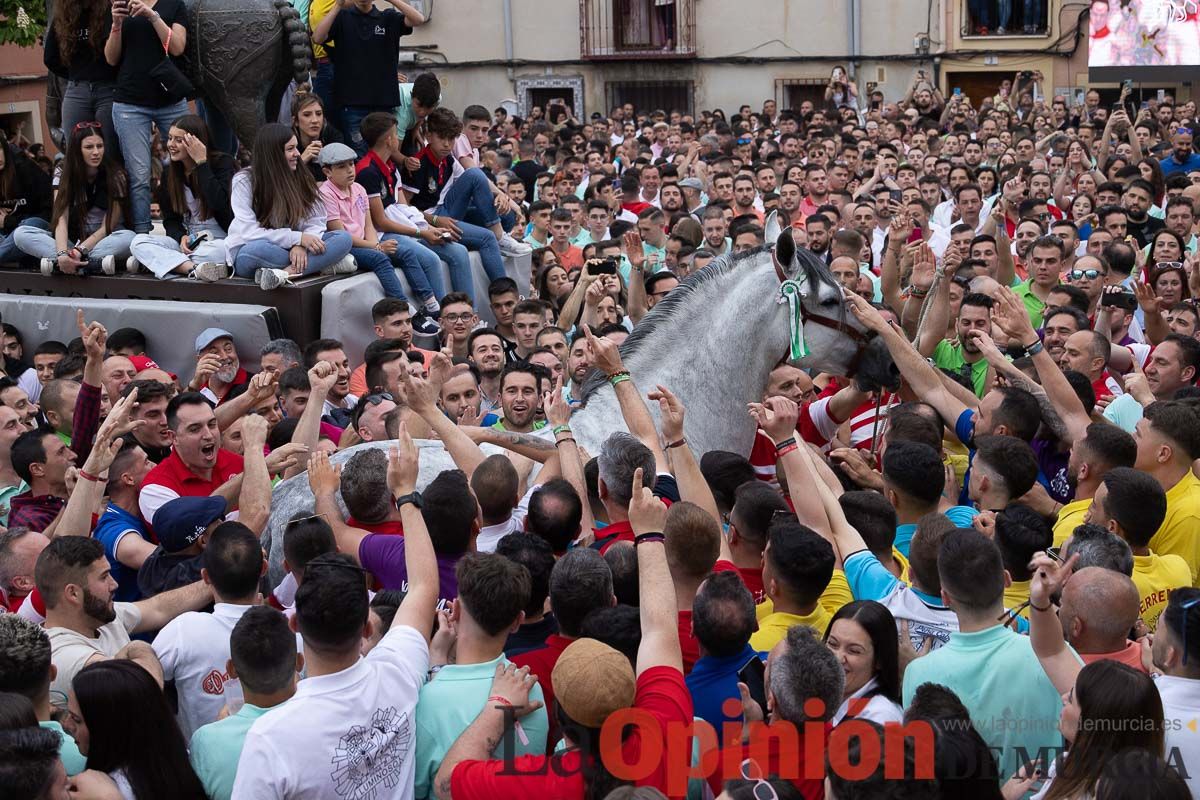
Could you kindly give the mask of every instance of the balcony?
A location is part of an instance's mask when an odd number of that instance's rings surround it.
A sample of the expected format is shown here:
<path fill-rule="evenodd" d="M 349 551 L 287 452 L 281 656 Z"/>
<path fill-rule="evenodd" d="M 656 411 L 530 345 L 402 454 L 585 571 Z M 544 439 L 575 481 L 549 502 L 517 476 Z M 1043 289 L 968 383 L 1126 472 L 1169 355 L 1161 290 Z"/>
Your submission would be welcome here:
<path fill-rule="evenodd" d="M 592 60 L 668 59 L 694 58 L 696 54 L 695 0 L 580 0 L 580 49 L 582 58 Z"/>
<path fill-rule="evenodd" d="M 961 35 L 965 38 L 1029 37 L 1046 38 L 1049 34 L 1049 0 L 963 0 L 962 28 Z"/>

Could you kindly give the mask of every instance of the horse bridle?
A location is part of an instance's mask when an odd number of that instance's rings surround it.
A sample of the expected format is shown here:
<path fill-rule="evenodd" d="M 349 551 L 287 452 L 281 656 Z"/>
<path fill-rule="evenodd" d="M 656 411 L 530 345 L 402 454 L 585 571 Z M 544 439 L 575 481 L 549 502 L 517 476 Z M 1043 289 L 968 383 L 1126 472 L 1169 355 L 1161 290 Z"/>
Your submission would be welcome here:
<path fill-rule="evenodd" d="M 805 319 L 846 336 L 855 344 L 856 350 L 847 367 L 847 378 L 855 375 L 868 346 L 871 340 L 870 336 L 848 325 L 844 318 L 837 319 L 805 309 L 804 315 Z M 774 259 L 775 272 L 781 283 L 788 279 L 784 272 L 778 259 Z"/>

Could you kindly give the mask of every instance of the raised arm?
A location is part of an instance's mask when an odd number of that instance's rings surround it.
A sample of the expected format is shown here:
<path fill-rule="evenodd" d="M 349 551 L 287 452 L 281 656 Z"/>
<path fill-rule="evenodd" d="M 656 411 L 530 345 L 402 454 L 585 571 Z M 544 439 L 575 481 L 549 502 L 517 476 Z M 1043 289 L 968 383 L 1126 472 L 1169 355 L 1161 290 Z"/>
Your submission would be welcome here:
<path fill-rule="evenodd" d="M 680 497 L 701 507 L 720 524 L 722 519 L 712 492 L 700 469 L 693 452 L 687 445 L 684 436 L 684 419 L 686 410 L 681 401 L 666 386 L 658 385 L 656 391 L 649 393 L 648 399 L 659 403 L 663 437 L 668 444 L 672 469 L 679 487 Z"/>
<path fill-rule="evenodd" d="M 244 451 L 243 456 L 243 479 L 238 502 L 239 520 L 257 535 L 261 535 L 270 516 L 272 483 L 264 451 L 269 427 L 265 417 L 252 413 L 243 420 Z"/>
<path fill-rule="evenodd" d="M 420 510 L 414 503 L 406 502 L 399 508 L 405 535 L 405 563 L 408 580 L 408 590 L 392 623 L 416 628 L 428 641 L 432 632 L 439 592 L 439 577 L 437 561 L 429 533 Z M 419 469 L 419 452 L 408 433 L 406 424 L 401 422 L 396 445 L 389 453 L 387 476 L 388 487 L 394 500 L 415 492 Z"/>
<path fill-rule="evenodd" d="M 188 611 L 199 611 L 213 602 L 212 588 L 201 580 L 188 585 L 156 595 L 149 599 L 140 601 L 135 604 L 141 612 L 141 621 L 130 633 L 138 633 L 160 629 L 177 616 Z"/>
<path fill-rule="evenodd" d="M 912 285 L 934 295 L 925 302 L 916 304 L 919 309 L 927 309 L 925 319 L 917 322 L 915 343 L 919 353 L 926 357 L 931 356 L 939 343 L 943 340 L 949 321 L 949 289 L 954 271 L 963 258 L 956 245 L 952 243 L 946 249 L 940 271 L 933 253 L 926 244 L 921 246 L 921 257 L 913 262 Z"/>
<path fill-rule="evenodd" d="M 476 443 L 455 423 L 448 418 L 436 405 L 437 388 L 433 382 L 411 377 L 406 370 L 400 370 L 400 385 L 405 394 L 409 405 L 438 435 L 458 468 L 462 470 L 469 479 L 486 457 Z M 444 353 L 438 353 L 434 359 L 435 368 L 449 368 L 449 359 Z"/>
<path fill-rule="evenodd" d="M 341 467 L 330 463 L 328 454 L 319 450 L 313 452 L 308 461 L 308 482 L 314 496 L 316 515 L 323 516 L 333 531 L 338 551 L 348 555 L 358 562 L 359 548 L 363 539 L 370 534 L 366 531 L 346 525 L 335 497 L 340 490 L 340 481 Z"/>
<path fill-rule="evenodd" d="M 144 420 L 129 420 L 136 401 L 135 393 L 131 393 L 114 405 L 96 436 L 96 441 L 87 459 L 80 469 L 79 476 L 66 506 L 53 525 L 44 531 L 47 537 L 52 539 L 57 535 L 89 536 L 92 529 L 91 519 L 93 511 L 103 497 L 109 468 L 123 444 L 123 436 L 135 430 L 143 424 Z"/>
<path fill-rule="evenodd" d="M 72 426 L 72 447 L 79 465 L 86 461 L 98 430 L 103 376 L 102 367 L 106 351 L 107 331 L 99 322 L 86 323 L 83 310 L 77 309 L 77 326 L 84 343 L 86 355 L 82 384 L 77 397 Z M 115 402 L 117 398 L 110 398 L 110 402 Z"/>
<path fill-rule="evenodd" d="M 319 440 L 320 422 L 325 401 L 332 387 L 337 380 L 337 369 L 331 362 L 321 361 L 308 370 L 310 391 L 307 403 L 294 431 L 291 442 L 305 447 L 307 452 L 312 453 L 316 452 Z M 286 471 L 284 477 L 291 477 L 303 471 L 303 465 L 301 464 Z"/>
<path fill-rule="evenodd" d="M 1030 585 L 1030 643 L 1046 674 L 1059 692 L 1065 694 L 1073 688 L 1082 665 L 1070 649 L 1064 638 L 1062 626 L 1051 598 L 1054 592 L 1060 591 L 1067 581 L 1079 554 L 1072 555 L 1065 564 L 1060 564 L 1044 553 L 1037 553 L 1031 562 L 1034 572 Z"/>
<path fill-rule="evenodd" d="M 669 472 L 669 465 L 660 443 L 657 429 L 643 399 L 623 363 L 616 343 L 609 339 L 595 337 L 590 328 L 585 326 L 584 331 L 593 355 L 594 365 L 608 376 L 618 400 L 624 420 L 630 432 L 654 454 L 657 472 Z"/>
<path fill-rule="evenodd" d="M 254 408 L 275 394 L 278 378 L 276 373 L 264 370 L 252 377 L 245 392 L 236 397 L 218 405 L 214 410 L 214 415 L 217 420 L 219 429 L 223 431 L 232 425 L 238 420 L 249 415 Z"/>
<path fill-rule="evenodd" d="M 1162 313 L 1161 304 L 1151 285 L 1140 280 L 1134 280 L 1133 289 L 1144 318 L 1143 330 L 1150 344 L 1156 345 L 1162 342 L 1171 331 Z"/>
<path fill-rule="evenodd" d="M 887 244 L 883 256 L 880 279 L 882 297 L 885 304 L 894 309 L 902 309 L 904 300 L 901 291 L 901 260 L 906 242 L 912 230 L 912 221 L 906 211 L 898 211 L 892 217 Z"/>
<path fill-rule="evenodd" d="M 682 671 L 682 658 L 679 640 L 678 613 L 673 584 L 666 559 L 664 541 L 661 535 L 665 524 L 667 509 L 660 499 L 644 486 L 642 468 L 635 470 L 632 488 L 632 497 L 629 508 L 629 520 L 635 535 L 635 547 L 637 553 L 641 632 L 642 636 L 637 655 L 636 672 L 640 677 L 647 669 L 663 666 Z M 636 538 L 646 534 L 660 534 L 638 543 Z"/>
<path fill-rule="evenodd" d="M 576 441 L 569 426 L 572 410 L 564 398 L 562 391 L 563 378 L 561 375 L 553 389 L 543 397 L 543 404 L 548 422 L 551 426 L 555 437 L 559 466 L 562 476 L 572 487 L 581 500 L 582 508 L 581 531 L 585 537 L 593 530 L 595 524 L 588 497 L 583 461 Z"/>

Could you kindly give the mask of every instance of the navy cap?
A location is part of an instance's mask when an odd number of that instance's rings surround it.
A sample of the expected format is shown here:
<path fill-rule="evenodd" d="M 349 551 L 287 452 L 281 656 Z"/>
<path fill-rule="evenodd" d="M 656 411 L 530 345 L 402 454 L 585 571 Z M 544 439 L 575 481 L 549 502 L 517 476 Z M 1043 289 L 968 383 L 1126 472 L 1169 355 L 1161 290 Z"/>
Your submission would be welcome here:
<path fill-rule="evenodd" d="M 153 527 L 159 542 L 166 552 L 173 553 L 183 550 L 190 546 L 203 535 L 210 524 L 223 518 L 226 514 L 227 506 L 225 499 L 217 496 L 182 497 L 169 501 L 158 509 L 153 518 Z"/>

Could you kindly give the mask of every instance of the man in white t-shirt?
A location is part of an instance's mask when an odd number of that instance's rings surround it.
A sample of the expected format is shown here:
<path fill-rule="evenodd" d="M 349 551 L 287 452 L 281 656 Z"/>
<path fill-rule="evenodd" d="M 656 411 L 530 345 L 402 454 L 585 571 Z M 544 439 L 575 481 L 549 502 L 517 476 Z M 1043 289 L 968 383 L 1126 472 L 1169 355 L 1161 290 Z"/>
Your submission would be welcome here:
<path fill-rule="evenodd" d="M 266 570 L 259 539 L 240 522 L 224 522 L 211 533 L 203 558 L 202 580 L 212 588 L 216 603 L 212 613 L 190 612 L 182 615 L 165 626 L 154 639 L 153 647 L 162 665 L 164 680 L 174 681 L 178 697 L 178 721 L 185 738 L 189 739 L 197 728 L 217 720 L 223 707 L 241 700 L 241 691 L 236 677 L 229 677 L 227 663 L 230 657 L 230 635 L 233 628 L 247 610 L 257 604 L 259 580 Z"/>
<path fill-rule="evenodd" d="M 429 668 L 429 641 L 439 590 L 437 560 L 420 510 L 421 498 L 415 490 L 419 468 L 417 450 L 402 427 L 398 447 L 390 454 L 387 475 L 389 489 L 400 510 L 404 530 L 408 591 L 386 635 L 364 659 L 359 656 L 361 640 L 372 635 L 364 571 L 347 555 L 321 555 L 307 564 L 296 598 L 296 614 L 290 622 L 303 638 L 307 678 L 299 683 L 294 698 L 257 719 L 246 737 L 233 790 L 233 800 L 289 799 L 342 797 L 411 800 L 414 790 L 415 740 L 415 705 Z"/>
<path fill-rule="evenodd" d="M 50 689 L 64 694 L 69 691 L 74 677 L 87 664 L 114 658 L 129 658 L 145 668 L 161 683 L 162 669 L 153 651 L 145 642 L 131 641 L 131 634 L 158 630 L 180 614 L 202 608 L 212 602 L 211 589 L 201 581 L 134 603 L 115 603 L 113 597 L 117 587 L 102 545 L 96 539 L 64 535 L 56 538 L 41 552 L 35 571 L 35 584 L 45 606 L 45 629 L 52 645 L 52 662 L 58 671 Z"/>

